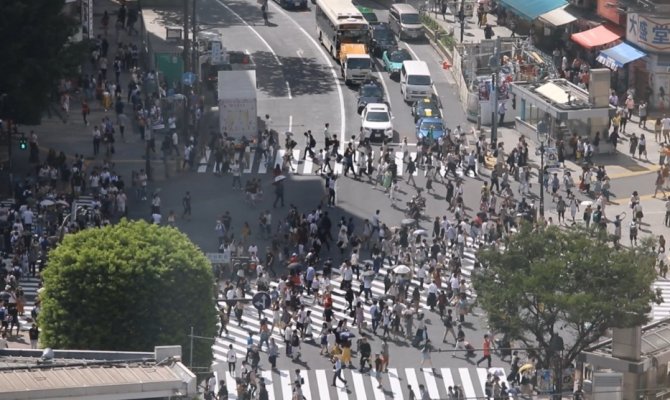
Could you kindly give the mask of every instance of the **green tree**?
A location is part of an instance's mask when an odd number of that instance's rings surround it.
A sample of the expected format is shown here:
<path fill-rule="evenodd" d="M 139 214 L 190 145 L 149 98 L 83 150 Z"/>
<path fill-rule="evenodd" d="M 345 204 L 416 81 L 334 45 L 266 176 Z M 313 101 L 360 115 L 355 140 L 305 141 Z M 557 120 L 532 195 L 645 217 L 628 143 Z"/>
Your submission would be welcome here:
<path fill-rule="evenodd" d="M 552 226 L 544 230 L 536 230 L 524 225 L 519 233 L 509 239 L 503 251 L 484 249 L 478 255 L 483 268 L 472 277 L 478 303 L 488 315 L 491 328 L 497 332 L 508 332 L 510 339 L 522 342 L 524 347 L 533 349 L 541 365 L 550 366 L 558 355 L 550 346 L 553 334 L 559 335 L 564 341 L 563 363 L 571 363 L 581 351 L 601 339 L 608 329 L 616 327 L 630 327 L 646 323 L 652 302 L 662 301 L 660 294 L 651 288 L 656 277 L 655 266 L 655 253 L 651 245 L 614 250 L 603 236 L 594 236 L 592 232 L 581 229 L 560 229 Z"/>
<path fill-rule="evenodd" d="M 0 92 L 4 99 L 0 104 L 0 116 L 9 117 L 23 124 L 37 124 L 52 99 L 51 95 L 59 79 L 75 72 L 75 68 L 82 62 L 81 55 L 86 43 L 72 44 L 67 40 L 76 32 L 76 21 L 63 13 L 65 0 L 45 0 L 35 1 L 13 0 L 3 0 L 0 16 L 0 53 Z"/>
<path fill-rule="evenodd" d="M 42 308 L 39 318 L 44 345 L 56 348 L 143 351 L 151 351 L 157 345 L 181 345 L 185 355 L 190 351 L 189 333 L 192 326 L 196 335 L 214 338 L 216 331 L 216 311 L 214 305 L 214 280 L 210 264 L 201 251 L 183 234 L 174 228 L 151 225 L 142 221 L 131 222 L 124 220 L 118 224 L 97 229 L 90 229 L 66 236 L 61 245 L 50 252 L 48 266 L 44 272 L 44 290 L 41 294 Z M 194 366 L 209 366 L 212 360 L 211 341 L 194 340 Z"/>

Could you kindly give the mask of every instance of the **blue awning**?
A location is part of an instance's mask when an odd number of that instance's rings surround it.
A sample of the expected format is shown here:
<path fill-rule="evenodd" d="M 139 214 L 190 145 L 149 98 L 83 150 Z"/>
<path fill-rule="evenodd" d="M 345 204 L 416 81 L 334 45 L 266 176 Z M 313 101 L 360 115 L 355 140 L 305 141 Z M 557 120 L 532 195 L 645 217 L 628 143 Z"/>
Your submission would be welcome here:
<path fill-rule="evenodd" d="M 531 21 L 542 15 L 560 7 L 568 5 L 568 3 L 564 0 L 534 0 L 530 1 L 526 0 L 500 0 L 500 2 L 504 7 L 508 8 L 517 15 L 522 17 Z"/>
<path fill-rule="evenodd" d="M 615 71 L 620 68 L 629 63 L 645 56 L 645 53 L 626 43 L 622 43 L 605 50 L 601 51 L 597 59 L 598 62 Z"/>

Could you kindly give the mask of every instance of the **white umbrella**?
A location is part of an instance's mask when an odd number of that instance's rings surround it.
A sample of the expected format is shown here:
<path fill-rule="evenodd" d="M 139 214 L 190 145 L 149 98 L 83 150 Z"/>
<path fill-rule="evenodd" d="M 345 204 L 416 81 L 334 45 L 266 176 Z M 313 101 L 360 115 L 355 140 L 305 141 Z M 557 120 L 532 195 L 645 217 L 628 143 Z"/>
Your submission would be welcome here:
<path fill-rule="evenodd" d="M 278 175 L 278 176 L 274 178 L 274 182 L 276 183 L 282 181 L 286 179 L 286 176 L 282 175 Z"/>
<path fill-rule="evenodd" d="M 418 229 L 414 231 L 413 234 L 414 235 L 416 236 L 423 235 L 427 234 L 427 231 L 424 229 Z"/>
<path fill-rule="evenodd" d="M 393 268 L 393 271 L 398 274 L 405 274 L 410 273 L 411 270 L 410 267 L 409 267 L 405 265 L 397 265 L 397 266 Z"/>
<path fill-rule="evenodd" d="M 56 204 L 64 206 L 69 206 L 69 203 L 66 201 L 62 200 L 58 200 L 57 199 Z"/>
<path fill-rule="evenodd" d="M 588 200 L 585 200 L 580 203 L 581 206 L 585 207 L 592 206 L 593 204 L 593 202 Z"/>
<path fill-rule="evenodd" d="M 365 277 L 366 276 L 374 276 L 375 274 L 375 272 L 371 270 L 369 270 L 364 272 L 363 273 L 362 275 Z"/>
<path fill-rule="evenodd" d="M 45 207 L 47 206 L 51 206 L 55 204 L 54 200 L 46 199 L 40 202 L 40 205 Z"/>

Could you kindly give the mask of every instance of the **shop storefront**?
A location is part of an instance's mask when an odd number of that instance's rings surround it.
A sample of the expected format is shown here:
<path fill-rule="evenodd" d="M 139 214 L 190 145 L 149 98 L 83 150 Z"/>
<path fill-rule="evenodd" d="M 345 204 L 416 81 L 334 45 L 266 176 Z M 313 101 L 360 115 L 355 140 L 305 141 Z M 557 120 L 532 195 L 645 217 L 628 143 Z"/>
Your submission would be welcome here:
<path fill-rule="evenodd" d="M 622 93 L 628 91 L 628 86 L 630 71 L 637 66 L 643 65 L 643 61 L 636 62 L 645 57 L 645 53 L 628 44 L 623 42 L 601 51 L 596 60 L 601 64 L 607 67 L 613 71 L 612 78 L 612 87 L 616 88 L 617 92 Z"/>
<path fill-rule="evenodd" d="M 634 88 L 636 100 L 646 99 L 651 109 L 664 110 L 670 107 L 670 18 L 657 18 L 651 15 L 630 13 L 627 17 L 626 41 L 636 48 L 649 55 L 639 59 L 631 64 L 628 68 L 628 87 Z"/>

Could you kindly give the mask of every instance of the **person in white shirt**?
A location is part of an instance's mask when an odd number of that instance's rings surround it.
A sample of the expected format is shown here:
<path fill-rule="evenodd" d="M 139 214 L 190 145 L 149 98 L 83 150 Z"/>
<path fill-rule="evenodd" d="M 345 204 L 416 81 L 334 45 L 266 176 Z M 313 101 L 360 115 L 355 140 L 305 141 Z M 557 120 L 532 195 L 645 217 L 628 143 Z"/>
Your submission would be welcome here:
<path fill-rule="evenodd" d="M 152 216 L 152 223 L 158 225 L 160 225 L 161 224 L 162 216 L 161 214 L 157 213 L 153 213 Z"/>
<path fill-rule="evenodd" d="M 229 368 L 229 372 L 234 378 L 235 376 L 236 362 L 236 358 L 237 356 L 232 344 L 229 344 L 229 349 L 227 353 L 227 360 Z"/>

